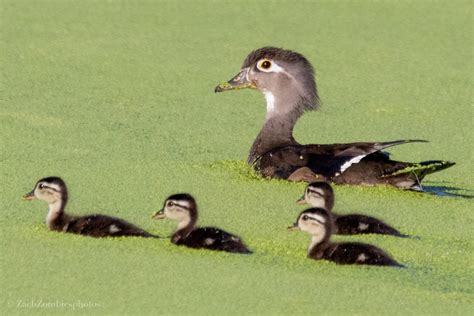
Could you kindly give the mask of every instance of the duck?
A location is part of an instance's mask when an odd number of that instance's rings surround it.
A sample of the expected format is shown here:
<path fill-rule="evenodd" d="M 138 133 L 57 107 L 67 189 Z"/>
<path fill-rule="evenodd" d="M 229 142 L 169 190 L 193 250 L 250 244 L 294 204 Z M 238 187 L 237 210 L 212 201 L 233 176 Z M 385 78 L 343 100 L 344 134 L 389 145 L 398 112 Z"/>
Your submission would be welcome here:
<path fill-rule="evenodd" d="M 398 237 L 409 237 L 409 236 L 401 233 L 396 229 L 376 218 L 360 214 L 353 214 L 341 215 L 332 211 L 334 205 L 335 197 L 333 189 L 329 183 L 321 181 L 308 184 L 302 197 L 296 202 L 299 204 L 308 204 L 312 207 L 318 207 L 326 209 L 327 211 L 331 213 L 333 222 L 333 233 L 341 235 L 368 234 L 377 234 L 390 235 Z"/>
<path fill-rule="evenodd" d="M 431 160 L 418 163 L 404 162 L 391 160 L 385 149 L 397 145 L 427 141 L 415 139 L 380 142 L 365 142 L 303 145 L 297 142 L 293 135 L 294 126 L 305 112 L 317 110 L 321 104 L 317 89 L 314 68 L 307 58 L 298 52 L 274 47 L 262 47 L 251 52 L 245 59 L 238 74 L 228 81 L 217 85 L 214 92 L 245 89 L 257 89 L 264 95 L 266 102 L 266 116 L 265 121 L 250 150 L 247 161 L 251 165 L 264 177 L 297 181 L 313 182 L 318 180 L 329 181 L 336 184 L 363 185 L 369 186 L 386 185 L 408 190 L 423 191 L 421 182 L 426 175 L 449 168 L 456 163 L 449 161 Z"/>
<path fill-rule="evenodd" d="M 326 260 L 341 264 L 372 265 L 381 266 L 404 267 L 383 250 L 373 245 L 359 242 L 343 242 L 337 243 L 331 242 L 332 226 L 332 221 L 330 212 L 323 208 L 311 208 L 301 212 L 294 224 L 288 227 L 289 230 L 300 230 L 308 233 L 312 235 L 312 240 L 308 249 L 307 257 L 316 260 Z"/>
<path fill-rule="evenodd" d="M 133 236 L 149 238 L 159 238 L 159 236 L 150 233 L 122 219 L 105 215 L 95 214 L 91 215 L 79 216 L 67 214 L 65 210 L 68 200 L 68 190 L 64 180 L 59 177 L 53 176 L 40 179 L 35 185 L 33 190 L 22 197 L 26 200 L 33 200 L 37 199 L 47 202 L 49 207 L 46 223 L 49 230 L 59 232 L 70 233 L 99 238 L 100 237 L 112 237 Z"/>
<path fill-rule="evenodd" d="M 171 237 L 171 242 L 176 245 L 181 246 L 185 246 L 190 248 L 215 250 L 233 253 L 248 254 L 252 253 L 243 242 L 240 237 L 227 232 L 221 229 L 213 227 L 196 227 L 198 216 L 198 210 L 196 201 L 192 195 L 185 193 L 179 193 L 170 196 L 166 199 L 162 208 L 151 217 L 158 220 L 168 218 L 178 222 L 177 228 Z"/>

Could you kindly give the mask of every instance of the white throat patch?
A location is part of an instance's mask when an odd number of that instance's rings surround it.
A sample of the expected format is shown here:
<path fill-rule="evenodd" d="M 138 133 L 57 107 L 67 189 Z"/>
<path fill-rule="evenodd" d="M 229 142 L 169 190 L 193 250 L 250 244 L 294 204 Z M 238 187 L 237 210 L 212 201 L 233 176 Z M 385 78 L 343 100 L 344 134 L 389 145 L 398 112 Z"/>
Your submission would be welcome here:
<path fill-rule="evenodd" d="M 267 90 L 266 90 L 263 92 L 266 100 L 267 106 L 267 113 L 271 113 L 275 111 L 275 98 L 272 92 Z"/>

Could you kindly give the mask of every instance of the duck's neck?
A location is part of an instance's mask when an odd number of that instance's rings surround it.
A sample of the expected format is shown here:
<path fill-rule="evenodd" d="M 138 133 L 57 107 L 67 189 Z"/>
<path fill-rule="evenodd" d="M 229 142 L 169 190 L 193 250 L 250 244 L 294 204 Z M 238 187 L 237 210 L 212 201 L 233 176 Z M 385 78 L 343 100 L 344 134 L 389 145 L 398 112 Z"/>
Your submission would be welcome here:
<path fill-rule="evenodd" d="M 325 248 L 329 245 L 329 236 L 320 234 L 322 235 L 313 235 L 311 242 L 308 248 L 308 257 L 319 259 L 322 258 L 323 253 Z"/>
<path fill-rule="evenodd" d="M 265 123 L 254 142 L 249 153 L 248 162 L 252 164 L 257 157 L 264 154 L 270 150 L 278 147 L 298 144 L 293 136 L 293 130 L 297 121 L 302 114 L 301 108 L 297 106 L 287 106 L 282 99 L 277 99 L 269 92 L 264 92 L 267 103 L 267 111 Z"/>
<path fill-rule="evenodd" d="M 185 238 L 189 235 L 189 234 L 194 228 L 196 224 L 197 220 L 196 218 L 190 218 L 182 221 L 178 223 L 177 229 L 173 236 L 173 241 L 176 242 L 180 239 Z"/>
<path fill-rule="evenodd" d="M 64 217 L 64 209 L 67 201 L 60 199 L 50 204 L 49 205 L 49 209 L 48 214 L 46 220 L 47 225 L 50 230 L 62 230 L 62 224 L 61 226 L 63 215 Z"/>

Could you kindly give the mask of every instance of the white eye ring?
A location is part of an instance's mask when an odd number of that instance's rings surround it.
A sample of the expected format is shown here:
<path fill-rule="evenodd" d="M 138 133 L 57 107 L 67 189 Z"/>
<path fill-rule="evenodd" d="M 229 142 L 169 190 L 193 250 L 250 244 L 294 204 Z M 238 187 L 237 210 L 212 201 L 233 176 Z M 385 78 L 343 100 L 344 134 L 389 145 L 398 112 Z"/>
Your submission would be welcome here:
<path fill-rule="evenodd" d="M 262 59 L 257 63 L 257 67 L 260 71 L 265 72 L 271 72 L 273 67 L 273 62 L 267 59 Z"/>

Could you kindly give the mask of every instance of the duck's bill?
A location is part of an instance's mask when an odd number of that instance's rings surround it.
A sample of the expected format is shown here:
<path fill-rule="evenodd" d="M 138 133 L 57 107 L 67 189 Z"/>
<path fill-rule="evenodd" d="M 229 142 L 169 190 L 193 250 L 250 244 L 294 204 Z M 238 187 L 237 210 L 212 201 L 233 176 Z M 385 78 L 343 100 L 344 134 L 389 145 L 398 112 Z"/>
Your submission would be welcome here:
<path fill-rule="evenodd" d="M 256 86 L 254 82 L 250 81 L 248 77 L 249 69 L 250 68 L 244 68 L 235 76 L 230 80 L 226 82 L 220 84 L 215 88 L 215 92 L 222 92 L 230 90 L 236 90 L 249 88 L 252 89 L 256 89 Z"/>
<path fill-rule="evenodd" d="M 303 196 L 299 198 L 296 202 L 297 204 L 301 205 L 305 205 L 306 203 L 304 195 Z"/>
<path fill-rule="evenodd" d="M 297 223 L 295 223 L 290 226 L 286 228 L 290 231 L 296 231 L 301 229 L 299 228 Z"/>
<path fill-rule="evenodd" d="M 161 209 L 161 210 L 157 212 L 152 215 L 152 219 L 164 219 L 166 217 L 163 209 Z"/>
<path fill-rule="evenodd" d="M 34 190 L 30 192 L 24 195 L 23 194 L 23 199 L 26 200 L 32 200 L 36 198 L 34 194 Z"/>

